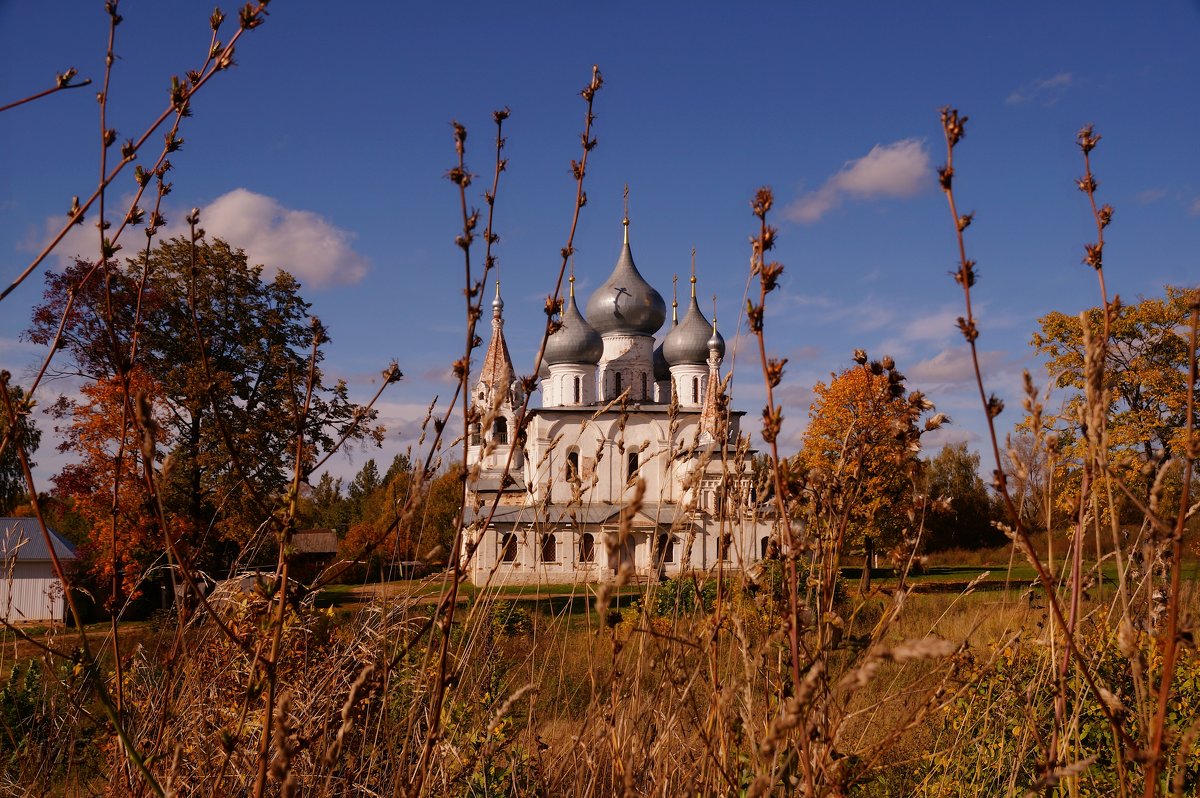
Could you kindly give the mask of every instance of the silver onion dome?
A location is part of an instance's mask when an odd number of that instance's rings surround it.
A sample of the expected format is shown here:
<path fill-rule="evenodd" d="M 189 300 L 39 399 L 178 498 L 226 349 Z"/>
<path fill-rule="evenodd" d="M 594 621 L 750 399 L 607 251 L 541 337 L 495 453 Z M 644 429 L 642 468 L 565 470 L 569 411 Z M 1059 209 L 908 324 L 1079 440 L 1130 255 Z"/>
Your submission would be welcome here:
<path fill-rule="evenodd" d="M 659 344 L 653 351 L 653 369 L 654 381 L 659 382 L 670 380 L 670 374 L 669 365 L 664 356 L 663 351 L 663 344 Z"/>
<path fill-rule="evenodd" d="M 715 337 L 719 355 L 723 358 L 725 351 L 724 340 L 702 313 L 693 292 L 689 308 L 683 320 L 668 333 L 663 344 L 663 355 L 670 366 L 683 365 L 704 365 L 709 357 L 710 337 Z"/>
<path fill-rule="evenodd" d="M 579 311 L 574 297 L 574 277 L 572 277 L 570 294 L 561 317 L 562 326 L 548 338 L 543 360 L 547 365 L 570 364 L 597 365 L 603 353 L 603 342 L 600 336 Z"/>
<path fill-rule="evenodd" d="M 666 307 L 663 298 L 640 274 L 633 260 L 627 232 L 620 256 L 610 276 L 590 297 L 587 304 L 587 316 L 593 328 L 602 335 L 613 333 L 627 333 L 652 335 L 660 329 L 666 317 Z"/>
<path fill-rule="evenodd" d="M 725 354 L 725 342 L 723 337 L 716 328 L 715 321 L 712 330 L 712 334 L 707 343 L 709 350 L 716 349 L 720 358 L 723 359 Z"/>

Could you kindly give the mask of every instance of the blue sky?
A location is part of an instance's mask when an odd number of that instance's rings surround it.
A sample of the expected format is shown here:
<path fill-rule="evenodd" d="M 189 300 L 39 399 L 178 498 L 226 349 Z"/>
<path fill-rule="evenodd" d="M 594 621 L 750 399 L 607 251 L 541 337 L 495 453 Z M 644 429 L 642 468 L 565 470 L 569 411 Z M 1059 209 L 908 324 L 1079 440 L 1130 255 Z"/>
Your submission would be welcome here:
<path fill-rule="evenodd" d="M 386 363 L 395 358 L 408 377 L 386 393 L 382 413 L 391 430 L 381 461 L 415 440 L 416 423 L 434 394 L 450 396 L 449 366 L 461 344 L 461 259 L 453 241 L 459 224 L 456 192 L 444 176 L 454 159 L 450 120 L 468 126 L 468 165 L 482 177 L 490 173 L 491 110 L 508 105 L 508 159 L 497 203 L 498 258 L 506 303 L 507 338 L 519 371 L 530 369 L 571 212 L 570 159 L 578 157 L 583 104 L 578 95 L 596 62 L 604 74 L 576 262 L 581 298 L 605 280 L 619 250 L 622 185 L 630 184 L 633 248 L 640 270 L 669 299 L 672 274 L 686 276 L 695 246 L 701 296 L 717 295 L 721 327 L 732 344 L 746 282 L 751 195 L 760 184 L 775 188 L 783 287 L 769 299 L 769 348 L 790 358 L 783 388 L 788 448 L 800 441 L 814 382 L 846 367 L 856 346 L 887 355 L 955 421 L 942 437 L 982 448 L 983 421 L 955 324 L 963 300 L 950 276 L 955 253 L 949 215 L 932 171 L 945 158 L 937 109 L 951 103 L 971 117 L 957 161 L 960 209 L 977 212 L 967 245 L 981 272 L 977 293 L 989 387 L 1009 399 L 1001 427 L 1018 422 L 1021 369 L 1046 380 L 1027 343 L 1039 316 L 1051 310 L 1076 312 L 1097 302 L 1096 277 L 1079 261 L 1094 232 L 1085 199 L 1072 185 L 1083 166 L 1073 136 L 1090 121 L 1104 137 L 1094 157 L 1101 198 L 1117 208 L 1106 251 L 1108 285 L 1127 299 L 1200 280 L 1200 46 L 1200 3 L 1169 0 L 1162 3 L 655 3 L 361 4 L 275 3 L 265 25 L 242 38 L 234 70 L 218 76 L 197 98 L 176 157 L 168 220 L 201 206 L 205 228 L 245 248 L 253 259 L 297 273 L 314 310 L 332 331 L 325 369 L 365 400 Z M 0 275 L 5 285 L 25 267 L 77 195 L 88 195 L 97 181 L 98 107 L 91 86 L 0 114 Z M 207 46 L 209 8 L 199 3 L 123 2 L 109 117 L 121 140 L 140 131 L 166 104 L 170 76 L 200 65 Z M 0 2 L 0 99 L 7 101 L 47 86 L 68 65 L 101 79 L 107 22 L 100 2 L 33 3 Z M 41 293 L 41 273 L 7 298 L 0 319 L 0 363 L 23 380 L 39 352 L 17 339 Z M 754 350 L 737 346 L 734 400 L 755 429 L 763 392 Z M 61 254 L 95 247 L 94 214 Z M 49 477 L 63 462 L 44 444 L 41 473 Z M 353 473 L 369 453 L 336 463 L 338 473 Z M 130 194 L 132 174 L 119 180 L 113 198 Z"/>

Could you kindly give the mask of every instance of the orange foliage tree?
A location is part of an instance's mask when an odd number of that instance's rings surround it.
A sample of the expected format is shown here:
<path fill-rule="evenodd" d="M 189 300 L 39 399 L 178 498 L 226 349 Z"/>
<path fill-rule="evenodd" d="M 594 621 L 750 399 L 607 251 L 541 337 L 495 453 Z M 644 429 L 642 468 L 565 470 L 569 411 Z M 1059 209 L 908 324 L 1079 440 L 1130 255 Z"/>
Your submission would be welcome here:
<path fill-rule="evenodd" d="M 91 382 L 82 388 L 83 401 L 58 406 L 59 416 L 70 421 L 58 431 L 65 436 L 59 450 L 72 452 L 79 460 L 66 466 L 55 479 L 56 493 L 72 502 L 74 511 L 87 520 L 91 528 L 82 552 L 89 571 L 102 590 L 114 589 L 109 601 L 118 600 L 117 592 L 136 597 L 143 573 L 163 551 L 152 504 L 144 485 L 140 435 L 124 396 L 157 396 L 155 382 L 140 369 L 129 374 L 128 395 L 119 378 L 111 377 Z M 163 441 L 163 424 L 158 423 L 156 444 Z M 160 420 L 163 408 L 153 405 L 152 413 Z"/>
<path fill-rule="evenodd" d="M 827 384 L 820 382 L 813 388 L 816 396 L 810 410 L 810 422 L 794 464 L 811 486 L 819 485 L 845 513 L 851 543 L 858 545 L 867 534 L 886 545 L 897 543 L 909 522 L 908 511 L 912 504 L 906 500 L 920 466 L 921 417 L 935 408 L 920 391 L 907 392 L 902 375 L 889 358 L 868 364 L 861 350 L 855 355 L 860 365 L 844 370 Z M 923 431 L 932 430 L 948 420 L 940 413 L 928 419 Z"/>

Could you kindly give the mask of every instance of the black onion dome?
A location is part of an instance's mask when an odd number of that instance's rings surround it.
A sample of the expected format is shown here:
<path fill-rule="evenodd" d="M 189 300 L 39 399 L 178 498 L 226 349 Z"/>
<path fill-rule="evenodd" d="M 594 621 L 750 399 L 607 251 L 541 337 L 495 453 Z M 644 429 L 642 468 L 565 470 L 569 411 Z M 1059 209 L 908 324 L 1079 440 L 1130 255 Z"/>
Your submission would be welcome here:
<path fill-rule="evenodd" d="M 659 344 L 653 351 L 653 369 L 654 381 L 659 382 L 670 380 L 670 374 L 669 365 L 664 356 L 663 351 L 663 344 Z"/>
<path fill-rule="evenodd" d="M 652 335 L 660 329 L 666 317 L 666 307 L 663 298 L 641 275 L 635 265 L 627 238 L 611 276 L 591 296 L 587 304 L 587 315 L 594 329 L 602 335 L 610 333 L 630 333 Z"/>
<path fill-rule="evenodd" d="M 543 360 L 547 365 L 570 364 L 597 365 L 603 353 L 603 342 L 600 336 L 579 311 L 572 291 L 561 317 L 562 325 L 547 341 Z"/>
<path fill-rule="evenodd" d="M 706 320 L 698 305 L 694 295 L 687 312 L 683 320 L 668 333 L 663 344 L 663 354 L 670 366 L 683 365 L 702 365 L 706 363 L 709 355 L 709 341 L 714 332 L 712 324 Z M 725 346 L 723 338 L 717 332 L 718 353 L 724 358 Z"/>

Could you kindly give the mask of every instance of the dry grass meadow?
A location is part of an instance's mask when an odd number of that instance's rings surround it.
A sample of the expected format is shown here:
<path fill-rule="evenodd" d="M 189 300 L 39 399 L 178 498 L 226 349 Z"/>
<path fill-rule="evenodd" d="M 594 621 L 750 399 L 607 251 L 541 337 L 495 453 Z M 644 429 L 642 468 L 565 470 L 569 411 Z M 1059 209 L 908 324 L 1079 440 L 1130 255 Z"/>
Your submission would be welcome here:
<path fill-rule="evenodd" d="M 927 497 L 919 477 L 924 400 L 892 381 L 912 412 L 885 434 L 902 438 L 908 522 L 882 577 L 866 590 L 842 569 L 855 565 L 856 508 L 872 498 L 860 464 L 879 443 L 879 431 L 848 431 L 838 467 L 804 472 L 776 447 L 781 416 L 772 394 L 782 372 L 764 313 L 784 266 L 773 261 L 772 194 L 764 188 L 751 200 L 753 291 L 746 322 L 756 342 L 768 398 L 759 435 L 770 461 L 758 496 L 769 496 L 777 555 L 748 575 L 709 572 L 645 586 L 620 573 L 606 587 L 559 586 L 542 596 L 467 583 L 461 512 L 449 549 L 434 556 L 450 565 L 419 582 L 365 596 L 335 584 L 337 567 L 289 590 L 302 487 L 321 462 L 313 451 L 335 450 L 355 429 L 319 448 L 308 437 L 321 330 L 313 327 L 309 371 L 290 374 L 298 401 L 286 411 L 293 434 L 279 453 L 287 478 L 265 503 L 254 545 L 274 553 L 276 566 L 258 590 L 221 604 L 206 598 L 177 518 L 163 503 L 171 483 L 152 403 L 124 366 L 112 373 L 122 444 L 104 494 L 145 507 L 149 540 L 173 563 L 183 601 L 138 623 L 87 623 L 73 604 L 77 629 L 6 628 L 0 651 L 0 793 L 71 796 L 375 796 L 992 795 L 1135 796 L 1196 795 L 1200 787 L 1200 661 L 1194 639 L 1197 606 L 1194 510 L 1196 341 L 1200 292 L 1188 299 L 1186 417 L 1176 454 L 1130 468 L 1110 456 L 1107 333 L 1119 310 L 1105 292 L 1102 250 L 1111 210 L 1096 205 L 1092 163 L 1097 137 L 1087 128 L 1078 139 L 1099 241 L 1090 245 L 1102 323 L 1083 343 L 1072 510 L 1050 538 L 1034 530 L 1013 499 L 1028 466 L 994 431 L 983 460 L 1006 511 L 1006 546 L 988 551 L 942 553 L 917 574 Z M 460 461 L 473 340 L 492 261 L 492 207 L 502 201 L 502 112 L 496 112 L 495 146 L 474 160 L 494 164 L 480 215 L 474 213 L 465 131 L 457 129 L 450 178 L 462 198 L 463 350 L 456 397 L 432 408 L 407 494 L 393 503 L 389 525 L 361 541 L 364 557 L 399 530 L 423 553 L 433 546 L 418 510 L 440 463 Z M 213 22 L 214 47 L 200 69 L 179 83 L 163 116 L 125 152 L 108 151 L 108 173 L 164 160 L 193 95 L 226 71 L 242 35 L 265 21 L 263 2 Z M 943 234 L 963 292 L 962 345 L 974 351 L 976 328 L 968 217 L 956 210 L 954 189 L 971 178 L 971 150 L 960 148 L 966 118 L 947 108 L 940 118 L 948 147 L 939 179 L 950 209 Z M 112 225 L 106 251 L 78 278 L 77 295 L 107 279 L 103 264 L 120 234 L 155 221 L 145 213 L 164 196 L 162 173 L 149 170 L 131 207 L 119 207 L 108 177 L 77 208 L 94 214 L 107 194 Z M 573 215 L 580 215 L 602 81 L 595 69 L 582 92 L 584 114 Z M 138 338 L 113 333 L 111 363 L 136 363 Z M 38 495 L 20 434 L 6 434 L 3 447 L 18 456 L 30 494 Z M 1026 401 L 1040 448 L 1056 446 L 1041 433 L 1041 396 L 1032 383 Z M 559 297 L 574 241 L 569 237 L 546 291 Z M 935 591 L 937 567 L 986 566 Z M 993 422 L 999 411 L 979 371 L 980 411 Z M 203 246 L 202 220 L 194 212 L 184 252 Z M 193 307 L 195 346 L 204 351 L 208 329 Z M 854 368 L 892 374 L 863 353 Z M 40 274 L 53 244 L 17 280 Z M 97 323 L 124 330 L 112 309 Z M 730 469 L 740 468 L 738 453 L 719 453 Z M 603 543 L 617 551 L 628 528 Z M 1128 497 L 1117 519 L 1114 496 Z"/>

